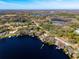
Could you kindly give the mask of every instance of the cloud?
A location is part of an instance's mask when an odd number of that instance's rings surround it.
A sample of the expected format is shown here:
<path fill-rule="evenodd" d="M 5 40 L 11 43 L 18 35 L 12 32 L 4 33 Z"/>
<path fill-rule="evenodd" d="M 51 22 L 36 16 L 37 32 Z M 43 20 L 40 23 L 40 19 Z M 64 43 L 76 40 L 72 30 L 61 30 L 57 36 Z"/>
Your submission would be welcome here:
<path fill-rule="evenodd" d="M 44 1 L 44 0 L 41 2 L 42 1 L 31 2 L 33 3 L 29 3 L 25 4 L 27 3 L 22 4 L 16 3 L 12 3 L 1 1 L 0 2 L 0 9 L 79 9 L 79 2 L 62 2 L 63 1 L 61 0 L 56 0 L 58 1 L 62 1 L 60 2 L 52 1 L 53 0 L 48 1 Z"/>
<path fill-rule="evenodd" d="M 13 3 L 3 2 L 5 1 L 0 1 L 0 9 L 11 9 L 9 8 L 14 9 L 20 7 L 24 7 L 22 5 Z"/>

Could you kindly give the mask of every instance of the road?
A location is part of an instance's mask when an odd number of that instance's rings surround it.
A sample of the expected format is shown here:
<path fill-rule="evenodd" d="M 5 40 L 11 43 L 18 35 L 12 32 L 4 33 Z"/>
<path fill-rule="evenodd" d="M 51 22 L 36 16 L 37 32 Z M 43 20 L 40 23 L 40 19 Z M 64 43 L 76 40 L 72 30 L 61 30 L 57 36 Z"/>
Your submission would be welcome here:
<path fill-rule="evenodd" d="M 74 46 L 75 47 L 74 45 L 64 41 L 64 40 L 61 39 L 57 37 L 55 37 L 55 40 L 59 41 L 64 44 L 66 45 L 64 46 L 71 47 L 72 47 L 73 51 L 74 56 L 73 54 L 72 57 L 72 58 L 77 59 L 78 49 L 77 47 L 75 50 Z M 38 27 L 41 29 L 44 29 L 44 30 L 48 36 L 49 35 L 52 36 L 52 35 L 49 31 L 45 30 L 44 28 L 39 25 L 39 23 L 38 23 L 34 21 L 33 21 L 36 25 Z M 43 44 L 42 47 L 44 46 Z M 69 52 L 69 51 L 68 50 L 68 52 Z"/>
<path fill-rule="evenodd" d="M 63 40 L 57 37 L 54 38 L 58 41 L 59 41 L 67 46 L 69 46 L 73 47 L 73 45 L 67 42 L 66 42 Z M 44 29 L 44 30 L 46 33 L 47 34 L 51 36 L 53 35 L 48 31 L 46 30 L 42 27 L 34 20 L 33 21 L 36 25 L 38 27 L 42 29 Z"/>

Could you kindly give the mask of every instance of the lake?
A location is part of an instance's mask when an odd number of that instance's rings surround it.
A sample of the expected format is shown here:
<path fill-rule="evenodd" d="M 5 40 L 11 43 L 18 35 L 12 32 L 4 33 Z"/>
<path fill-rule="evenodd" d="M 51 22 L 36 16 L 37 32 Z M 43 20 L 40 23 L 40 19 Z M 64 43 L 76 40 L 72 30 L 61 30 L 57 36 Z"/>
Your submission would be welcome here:
<path fill-rule="evenodd" d="M 53 19 L 52 18 L 52 22 L 55 26 L 56 25 L 60 26 L 59 25 L 61 26 L 66 24 L 67 23 L 69 22 L 67 20 L 59 19 L 55 19 L 57 18 Z"/>
<path fill-rule="evenodd" d="M 38 39 L 35 35 L 35 37 L 30 36 L 26 35 L 28 36 L 20 36 L 16 37 L 6 38 L 0 39 L 0 59 L 69 59 L 69 57 L 61 50 L 57 50 L 56 47 L 58 47 L 54 45 L 50 46 L 47 46 L 49 45 L 45 44 L 39 40 L 39 37 Z M 42 48 L 43 43 L 44 45 Z"/>

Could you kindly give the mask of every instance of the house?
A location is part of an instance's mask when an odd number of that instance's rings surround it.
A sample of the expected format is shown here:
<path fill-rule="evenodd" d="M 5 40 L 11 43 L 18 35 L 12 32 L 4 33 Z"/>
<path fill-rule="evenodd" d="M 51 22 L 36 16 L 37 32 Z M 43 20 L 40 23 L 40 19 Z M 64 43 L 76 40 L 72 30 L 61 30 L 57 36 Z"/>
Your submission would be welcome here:
<path fill-rule="evenodd" d="M 74 31 L 76 32 L 74 33 L 79 34 L 79 28 Z"/>

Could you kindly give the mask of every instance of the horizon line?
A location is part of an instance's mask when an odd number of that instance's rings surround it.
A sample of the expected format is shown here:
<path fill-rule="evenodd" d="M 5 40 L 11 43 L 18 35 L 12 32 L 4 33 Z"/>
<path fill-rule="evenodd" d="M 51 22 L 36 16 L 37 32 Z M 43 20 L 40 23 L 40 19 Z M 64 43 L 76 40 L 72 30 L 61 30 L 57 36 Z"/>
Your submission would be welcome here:
<path fill-rule="evenodd" d="M 0 9 L 1 10 L 79 10 L 79 9 Z"/>

